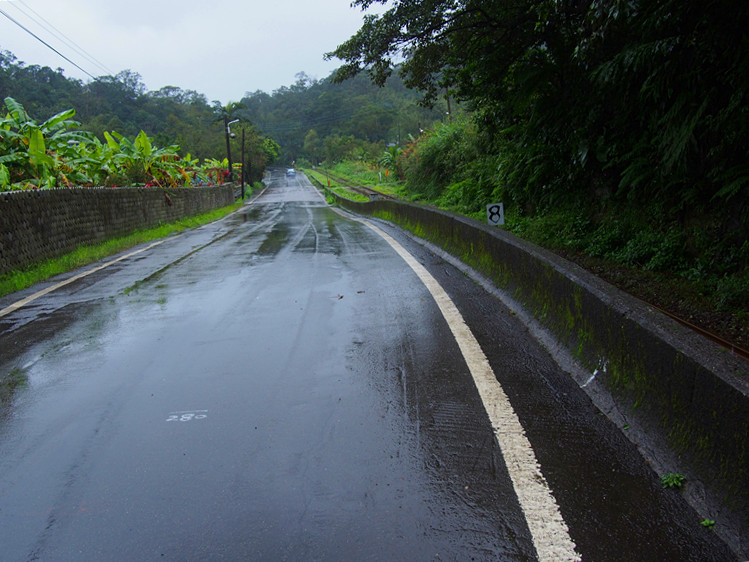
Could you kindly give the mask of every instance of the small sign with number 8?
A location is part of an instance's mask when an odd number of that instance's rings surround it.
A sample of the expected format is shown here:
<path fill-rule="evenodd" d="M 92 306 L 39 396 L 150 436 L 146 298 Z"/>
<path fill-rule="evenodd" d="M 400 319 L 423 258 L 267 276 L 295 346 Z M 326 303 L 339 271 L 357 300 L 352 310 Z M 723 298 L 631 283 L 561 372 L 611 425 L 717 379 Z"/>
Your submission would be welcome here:
<path fill-rule="evenodd" d="M 497 226 L 498 225 L 504 225 L 505 222 L 504 217 L 504 212 L 503 203 L 496 203 L 487 205 L 487 219 L 489 224 Z"/>

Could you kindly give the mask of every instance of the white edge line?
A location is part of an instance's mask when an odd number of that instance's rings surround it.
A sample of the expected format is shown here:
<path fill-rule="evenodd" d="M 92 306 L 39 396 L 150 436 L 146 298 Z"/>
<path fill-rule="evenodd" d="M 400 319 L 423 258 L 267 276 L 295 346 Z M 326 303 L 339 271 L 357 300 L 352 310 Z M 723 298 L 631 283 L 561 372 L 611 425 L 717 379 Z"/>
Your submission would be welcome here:
<path fill-rule="evenodd" d="M 533 540 L 540 561 L 580 561 L 580 557 L 551 490 L 542 473 L 534 452 L 520 422 L 480 346 L 456 306 L 433 276 L 404 248 L 390 236 L 369 222 L 353 218 L 365 224 L 384 239 L 406 262 L 429 290 L 454 335 L 468 366 L 490 420 Z"/>
<path fill-rule="evenodd" d="M 14 303 L 0 311 L 0 318 L 1 318 L 19 309 L 42 296 L 54 291 L 62 287 L 103 269 L 123 260 L 148 250 L 164 242 L 166 240 L 160 240 L 140 249 L 121 256 L 91 269 L 78 274 L 70 278 L 55 284 Z"/>

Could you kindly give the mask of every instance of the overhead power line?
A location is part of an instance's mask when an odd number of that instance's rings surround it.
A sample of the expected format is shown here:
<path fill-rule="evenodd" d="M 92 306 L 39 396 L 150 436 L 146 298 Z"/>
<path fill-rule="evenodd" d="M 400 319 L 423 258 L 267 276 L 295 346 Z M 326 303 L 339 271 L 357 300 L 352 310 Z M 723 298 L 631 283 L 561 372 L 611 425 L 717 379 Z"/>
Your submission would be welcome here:
<path fill-rule="evenodd" d="M 17 0 L 11 4 L 21 13 L 57 39 L 99 68 L 112 76 L 113 72 L 65 34 L 35 10 L 23 0 Z M 23 10 L 18 4 L 22 5 L 33 14 L 42 21 L 36 19 L 26 11 Z"/>
<path fill-rule="evenodd" d="M 49 44 L 19 22 L 3 10 L 0 8 L 0 14 L 4 15 L 5 17 L 18 26 L 51 50 L 83 72 L 93 80 L 97 80 L 94 76 L 80 66 L 69 58 L 61 53 Z"/>

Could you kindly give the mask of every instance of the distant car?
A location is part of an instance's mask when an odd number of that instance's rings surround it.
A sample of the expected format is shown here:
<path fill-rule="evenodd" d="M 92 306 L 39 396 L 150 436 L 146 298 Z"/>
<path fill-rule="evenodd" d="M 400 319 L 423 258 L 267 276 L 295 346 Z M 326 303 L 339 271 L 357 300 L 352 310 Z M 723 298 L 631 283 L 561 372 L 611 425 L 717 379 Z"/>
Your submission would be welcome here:
<path fill-rule="evenodd" d="M 289 168 L 288 170 L 287 168 L 286 175 L 289 176 L 295 176 L 296 172 L 294 168 Z"/>

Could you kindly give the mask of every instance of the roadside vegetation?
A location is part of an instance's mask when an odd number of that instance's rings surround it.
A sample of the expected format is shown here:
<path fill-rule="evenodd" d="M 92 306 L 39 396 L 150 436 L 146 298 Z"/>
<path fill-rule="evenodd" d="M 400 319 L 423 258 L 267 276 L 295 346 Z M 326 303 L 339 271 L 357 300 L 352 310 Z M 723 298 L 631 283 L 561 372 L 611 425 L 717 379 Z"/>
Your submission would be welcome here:
<path fill-rule="evenodd" d="M 569 257 L 634 294 L 749 348 L 749 168 L 745 159 L 749 141 L 749 47 L 744 30 L 749 23 L 749 5 L 721 7 L 668 0 L 660 2 L 602 0 L 595 2 L 483 2 L 438 0 L 427 5 L 406 1 L 394 4 L 381 15 L 368 18 L 357 33 L 328 56 L 345 61 L 334 77 L 341 82 L 364 73 L 381 85 L 397 72 L 407 86 L 421 90 L 425 104 L 460 101 L 459 110 L 429 128 L 412 142 L 401 144 L 394 169 L 403 181 L 405 197 L 482 219 L 488 203 L 504 202 L 508 230 Z M 354 0 L 353 6 L 365 7 L 369 0 Z"/>
<path fill-rule="evenodd" d="M 324 186 L 327 181 L 326 170 L 354 185 L 362 185 L 403 200 L 431 205 L 486 223 L 486 204 L 505 201 L 506 230 L 566 257 L 624 290 L 695 325 L 712 332 L 745 349 L 749 346 L 749 278 L 747 268 L 749 244 L 736 245 L 722 236 L 718 217 L 703 217 L 703 221 L 686 227 L 677 220 L 659 216 L 654 209 L 613 205 L 605 212 L 592 213 L 589 206 L 564 204 L 531 214 L 507 197 L 506 191 L 499 187 L 495 176 L 499 159 L 495 155 L 493 167 L 489 157 L 458 159 L 456 155 L 465 143 L 479 143 L 474 127 L 468 118 L 464 121 L 440 123 L 399 154 L 399 163 L 404 172 L 402 181 L 379 161 L 344 161 L 322 169 L 304 170 Z M 331 186 L 342 196 L 357 200 L 360 196 L 331 180 Z"/>
<path fill-rule="evenodd" d="M 209 102 L 205 96 L 195 91 L 169 86 L 149 92 L 138 73 L 126 69 L 113 76 L 101 76 L 88 83 L 65 77 L 62 71 L 19 61 L 10 51 L 0 50 L 0 105 L 7 96 L 21 103 L 27 113 L 35 118 L 47 118 L 75 108 L 75 119 L 81 124 L 80 128 L 96 138 L 103 144 L 108 144 L 105 133 L 115 131 L 132 142 L 143 130 L 154 146 L 159 148 L 176 146 L 179 156 L 185 158 L 190 154 L 193 161 L 221 160 L 227 159 L 224 117 L 241 120 L 230 127 L 235 136 L 230 139 L 233 161 L 239 161 L 242 136 L 245 140 L 248 183 L 260 181 L 264 168 L 271 163 L 266 160 L 267 149 L 275 149 L 277 157 L 279 147 L 270 135 L 262 133 L 250 118 L 243 104 L 235 102 L 222 103 L 218 101 Z"/>
<path fill-rule="evenodd" d="M 336 179 L 327 174 L 327 170 L 310 168 L 304 170 L 305 174 L 314 182 L 321 187 L 325 187 L 331 191 L 341 196 L 350 200 L 362 202 L 370 200 L 369 198 L 351 189 L 349 189 L 347 185 L 340 182 Z"/>
<path fill-rule="evenodd" d="M 104 143 L 90 132 L 80 129 L 81 123 L 73 120 L 75 109 L 65 110 L 40 123 L 29 115 L 22 104 L 10 97 L 4 99 L 7 112 L 0 120 L 0 191 L 6 191 L 62 187 L 115 186 L 148 186 L 171 187 L 209 185 L 223 183 L 228 175 L 228 160 L 205 159 L 202 164 L 188 154 L 184 157 L 179 156 L 179 147 L 175 145 L 159 148 L 153 144 L 153 140 L 142 129 L 132 140 L 114 131 L 104 133 Z M 272 162 L 278 155 L 277 146 L 267 142 L 261 145 L 265 163 Z M 241 162 L 233 165 L 237 178 L 242 174 Z"/>

